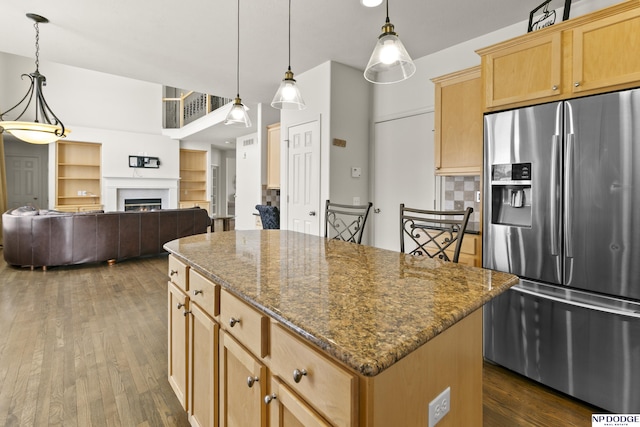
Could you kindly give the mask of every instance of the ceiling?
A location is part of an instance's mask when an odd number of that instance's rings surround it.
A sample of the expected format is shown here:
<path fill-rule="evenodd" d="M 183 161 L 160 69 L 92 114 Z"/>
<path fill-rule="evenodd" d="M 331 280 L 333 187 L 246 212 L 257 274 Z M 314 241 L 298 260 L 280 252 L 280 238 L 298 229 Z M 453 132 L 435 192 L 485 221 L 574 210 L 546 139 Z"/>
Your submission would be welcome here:
<path fill-rule="evenodd" d="M 232 98 L 236 96 L 237 20 L 236 0 L 114 0 L 102 1 L 72 0 L 2 0 L 0 32 L 0 51 L 33 58 L 35 33 L 26 13 L 37 13 L 48 18 L 50 23 L 40 25 L 40 59 L 140 80 Z M 364 70 L 385 18 L 384 5 L 373 8 L 364 8 L 358 0 L 292 0 L 291 45 L 291 67 L 297 75 L 329 60 Z M 526 19 L 541 0 L 514 1 L 510 0 L 396 0 L 390 2 L 390 19 L 411 56 L 415 59 Z M 270 102 L 288 65 L 287 40 L 288 0 L 240 0 L 240 95 L 245 103 Z"/>

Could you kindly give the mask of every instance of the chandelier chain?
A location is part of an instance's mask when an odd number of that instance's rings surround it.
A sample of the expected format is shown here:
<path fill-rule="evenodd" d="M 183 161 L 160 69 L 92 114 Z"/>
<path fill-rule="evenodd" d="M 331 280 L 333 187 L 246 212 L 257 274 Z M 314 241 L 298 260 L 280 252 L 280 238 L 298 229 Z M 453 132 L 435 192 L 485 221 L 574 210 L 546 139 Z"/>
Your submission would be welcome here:
<path fill-rule="evenodd" d="M 35 58 L 36 71 L 40 70 L 39 69 L 39 27 L 38 22 L 34 22 L 34 27 L 36 31 L 36 36 L 35 41 L 36 39 L 35 45 L 36 49 Z"/>

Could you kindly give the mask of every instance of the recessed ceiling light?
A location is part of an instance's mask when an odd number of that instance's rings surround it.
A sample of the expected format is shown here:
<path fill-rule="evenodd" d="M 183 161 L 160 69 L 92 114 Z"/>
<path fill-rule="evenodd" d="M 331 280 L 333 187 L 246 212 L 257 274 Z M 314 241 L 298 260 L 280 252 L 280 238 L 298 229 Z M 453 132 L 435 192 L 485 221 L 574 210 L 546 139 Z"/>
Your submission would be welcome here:
<path fill-rule="evenodd" d="M 378 6 L 383 3 L 381 2 L 384 0 L 361 0 L 361 4 L 366 7 L 374 7 Z"/>

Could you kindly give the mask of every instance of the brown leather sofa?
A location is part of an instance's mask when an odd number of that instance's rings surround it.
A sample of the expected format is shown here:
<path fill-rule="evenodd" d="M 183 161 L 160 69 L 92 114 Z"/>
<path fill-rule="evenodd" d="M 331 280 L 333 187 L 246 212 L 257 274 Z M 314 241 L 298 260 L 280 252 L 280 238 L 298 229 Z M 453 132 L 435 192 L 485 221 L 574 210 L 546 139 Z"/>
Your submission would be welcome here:
<path fill-rule="evenodd" d="M 198 208 L 174 209 L 140 212 L 116 212 L 64 213 L 52 211 L 36 211 L 32 209 L 19 208 L 4 213 L 2 217 L 4 247 L 3 252 L 5 261 L 9 264 L 15 266 L 43 267 L 89 263 L 107 261 L 111 263 L 121 260 L 142 256 L 160 254 L 164 252 L 163 245 L 168 241 L 191 235 L 205 233 L 212 222 L 206 210 Z"/>

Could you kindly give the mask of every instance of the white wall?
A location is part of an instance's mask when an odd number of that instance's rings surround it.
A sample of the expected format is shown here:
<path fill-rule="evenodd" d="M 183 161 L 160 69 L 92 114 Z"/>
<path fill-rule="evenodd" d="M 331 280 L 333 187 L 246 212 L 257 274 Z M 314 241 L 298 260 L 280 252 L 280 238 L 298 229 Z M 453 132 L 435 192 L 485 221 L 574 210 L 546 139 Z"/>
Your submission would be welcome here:
<path fill-rule="evenodd" d="M 361 71 L 339 63 L 331 62 L 331 107 L 329 144 L 330 152 L 330 162 L 329 167 L 330 181 L 329 198 L 334 202 L 338 203 L 353 204 L 355 196 L 363 204 L 369 202 L 369 182 L 370 176 L 368 164 L 370 147 L 369 128 L 371 112 L 371 84 L 364 79 Z M 359 167 L 363 174 L 358 178 L 351 177 L 351 167 Z M 333 146 L 333 138 L 346 140 L 346 147 Z"/>

